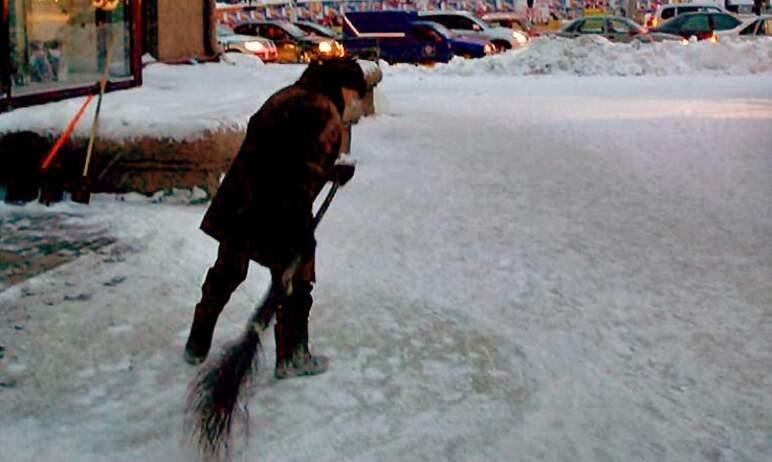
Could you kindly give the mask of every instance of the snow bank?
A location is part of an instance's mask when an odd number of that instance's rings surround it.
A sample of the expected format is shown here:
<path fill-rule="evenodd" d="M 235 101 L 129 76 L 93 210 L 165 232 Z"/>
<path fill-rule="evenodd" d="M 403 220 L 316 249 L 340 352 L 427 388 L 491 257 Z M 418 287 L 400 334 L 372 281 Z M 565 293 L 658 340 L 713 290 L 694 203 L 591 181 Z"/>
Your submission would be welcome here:
<path fill-rule="evenodd" d="M 718 44 L 707 42 L 692 42 L 687 45 L 677 41 L 625 44 L 611 42 L 600 36 L 588 36 L 573 40 L 556 37 L 544 37 L 534 40 L 528 48 L 478 60 L 455 59 L 446 65 L 439 65 L 433 68 L 419 68 L 403 65 L 391 66 L 386 73 L 405 72 L 416 72 L 447 75 L 477 76 L 482 75 L 506 75 L 511 76 L 544 75 L 616 76 L 709 74 L 734 75 L 772 73 L 772 37 L 755 40 L 724 39 Z"/>
<path fill-rule="evenodd" d="M 138 88 L 105 94 L 100 116 L 99 137 L 117 140 L 144 136 L 177 139 L 191 139 L 207 131 L 245 127 L 248 119 L 273 92 L 297 79 L 304 67 L 295 65 L 266 66 L 259 60 L 244 56 L 228 55 L 228 62 L 191 65 L 168 65 L 154 62 L 143 69 L 143 85 Z M 31 130 L 43 134 L 60 134 L 86 98 L 75 98 L 59 102 L 19 109 L 0 115 L 0 133 L 19 130 Z M 87 137 L 96 104 L 92 103 L 76 129 L 74 136 Z"/>

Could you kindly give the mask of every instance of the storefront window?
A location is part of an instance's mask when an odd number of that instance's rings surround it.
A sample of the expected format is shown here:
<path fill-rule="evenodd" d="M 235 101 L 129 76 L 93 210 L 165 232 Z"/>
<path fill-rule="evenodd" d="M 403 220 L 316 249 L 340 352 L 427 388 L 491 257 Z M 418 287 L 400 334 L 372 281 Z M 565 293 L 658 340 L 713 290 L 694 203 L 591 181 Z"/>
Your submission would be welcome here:
<path fill-rule="evenodd" d="M 131 79 L 131 48 L 129 0 L 9 0 L 10 66 L 11 93 L 15 96 L 90 85 L 98 81 L 104 70 L 109 55 L 109 81 Z"/>

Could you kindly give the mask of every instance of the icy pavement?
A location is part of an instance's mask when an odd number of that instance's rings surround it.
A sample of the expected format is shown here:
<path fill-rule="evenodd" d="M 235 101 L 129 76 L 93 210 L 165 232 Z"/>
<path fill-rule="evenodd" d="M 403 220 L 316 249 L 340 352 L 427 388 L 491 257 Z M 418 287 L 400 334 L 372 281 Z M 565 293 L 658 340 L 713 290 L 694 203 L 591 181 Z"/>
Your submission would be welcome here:
<path fill-rule="evenodd" d="M 772 147 L 772 86 L 768 77 L 570 78 L 517 78 L 428 76 L 396 73 L 383 82 L 380 115 L 354 128 L 353 149 L 359 161 L 357 176 L 338 195 L 318 233 L 319 256 L 312 329 L 315 350 L 333 357 L 332 370 L 316 378 L 276 383 L 265 370 L 251 401 L 251 429 L 248 448 L 240 438 L 236 461 L 766 461 L 772 451 Z M 215 256 L 215 243 L 196 230 L 204 206 L 117 202 L 103 196 L 90 208 L 64 203 L 42 213 L 36 205 L 28 213 L 72 214 L 85 225 L 104 227 L 117 242 L 0 293 L 0 441 L 4 457 L 14 461 L 187 461 L 193 455 L 182 434 L 182 399 L 195 370 L 183 364 L 180 355 L 203 274 Z M 254 266 L 249 278 L 232 299 L 216 331 L 216 346 L 236 336 L 268 282 L 266 272 Z M 23 313 L 27 320 L 20 331 L 4 320 L 7 312 Z M 268 335 L 265 361 L 273 362 L 272 337 Z M 21 209 L 0 207 L 3 216 Z"/>
<path fill-rule="evenodd" d="M 14 284 L 73 260 L 81 256 L 86 252 L 96 251 L 115 242 L 109 236 L 105 236 L 104 230 L 68 223 L 69 214 L 52 214 L 42 210 L 37 213 L 29 213 L 28 208 L 0 214 L 0 229 L 4 230 L 0 237 L 0 292 Z M 80 221 L 76 215 L 76 221 Z"/>

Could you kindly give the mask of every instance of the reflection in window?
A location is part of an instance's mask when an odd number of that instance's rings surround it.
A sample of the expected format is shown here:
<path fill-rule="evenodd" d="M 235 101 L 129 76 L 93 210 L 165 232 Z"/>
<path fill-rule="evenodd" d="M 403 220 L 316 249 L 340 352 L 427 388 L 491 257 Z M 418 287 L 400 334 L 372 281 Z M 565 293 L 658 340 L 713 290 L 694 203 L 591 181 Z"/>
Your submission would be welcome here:
<path fill-rule="evenodd" d="M 9 0 L 9 11 L 11 78 L 14 94 L 20 95 L 49 90 L 87 85 L 98 81 L 104 69 L 109 47 L 111 51 L 109 74 L 111 80 L 131 77 L 130 62 L 130 36 L 128 0 L 103 2 L 110 10 L 94 8 L 94 0 Z"/>
<path fill-rule="evenodd" d="M 621 34 L 625 34 L 629 33 L 631 29 L 630 29 L 629 25 L 619 20 L 613 19 L 609 21 L 610 28 L 610 32 L 615 33 Z"/>
<path fill-rule="evenodd" d="M 579 28 L 579 32 L 584 33 L 603 33 L 604 29 L 604 19 L 593 18 L 585 20 L 583 24 Z"/>
<path fill-rule="evenodd" d="M 685 31 L 694 32 L 710 32 L 710 27 L 708 21 L 708 17 L 705 15 L 697 15 L 693 16 L 690 16 L 685 19 L 681 28 Z"/>

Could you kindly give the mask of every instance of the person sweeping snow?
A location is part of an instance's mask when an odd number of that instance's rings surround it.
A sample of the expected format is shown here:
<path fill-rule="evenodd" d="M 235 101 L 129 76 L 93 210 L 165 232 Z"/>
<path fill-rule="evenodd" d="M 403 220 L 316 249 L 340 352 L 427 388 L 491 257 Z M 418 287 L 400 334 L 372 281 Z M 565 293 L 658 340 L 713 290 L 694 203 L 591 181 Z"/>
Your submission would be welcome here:
<path fill-rule="evenodd" d="M 271 270 L 271 290 L 263 304 L 267 306 L 275 305 L 269 314 L 275 313 L 276 366 L 273 374 L 279 379 L 323 373 L 328 368 L 328 358 L 310 354 L 308 320 L 313 300 L 311 295 L 315 278 L 314 254 L 315 250 L 313 203 L 327 181 L 333 181 L 336 187 L 344 184 L 354 175 L 354 165 L 338 162 L 342 136 L 344 108 L 357 103 L 366 93 L 366 82 L 361 68 L 355 60 L 338 60 L 321 63 L 311 63 L 295 83 L 273 94 L 249 120 L 246 137 L 201 223 L 201 229 L 219 242 L 218 258 L 207 273 L 183 355 L 187 363 L 198 364 L 207 358 L 218 317 L 234 291 L 245 280 L 250 259 Z"/>

